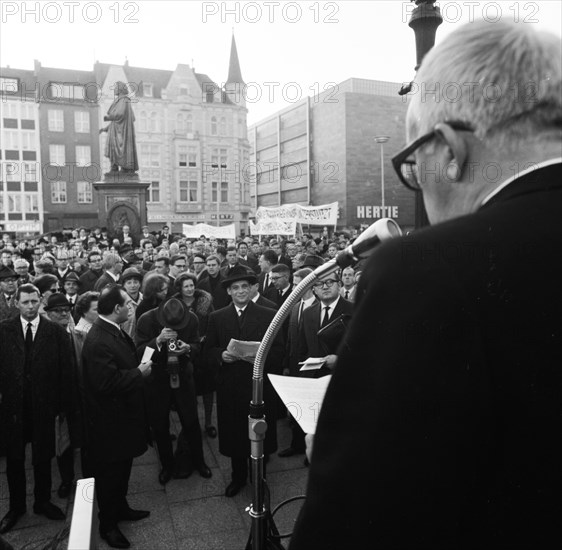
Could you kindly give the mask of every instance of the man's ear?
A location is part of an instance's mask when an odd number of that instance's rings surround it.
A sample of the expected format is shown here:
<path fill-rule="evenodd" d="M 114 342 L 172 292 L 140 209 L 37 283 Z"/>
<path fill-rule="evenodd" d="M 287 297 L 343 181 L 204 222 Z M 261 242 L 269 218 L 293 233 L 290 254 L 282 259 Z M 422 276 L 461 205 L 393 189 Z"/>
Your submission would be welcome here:
<path fill-rule="evenodd" d="M 454 182 L 458 181 L 462 178 L 463 169 L 467 159 L 468 154 L 467 149 L 467 145 L 463 135 L 459 132 L 454 130 L 446 123 L 438 123 L 435 127 L 435 132 L 440 139 L 443 145 L 447 148 L 447 152 L 442 173 L 449 181 Z"/>

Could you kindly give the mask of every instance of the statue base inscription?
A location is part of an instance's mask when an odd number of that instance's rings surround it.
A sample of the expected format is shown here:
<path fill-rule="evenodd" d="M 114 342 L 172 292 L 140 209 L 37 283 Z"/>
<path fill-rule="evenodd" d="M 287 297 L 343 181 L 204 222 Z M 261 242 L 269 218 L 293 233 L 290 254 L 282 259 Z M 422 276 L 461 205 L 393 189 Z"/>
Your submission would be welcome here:
<path fill-rule="evenodd" d="M 149 182 L 140 182 L 137 172 L 121 170 L 123 171 L 112 171 L 105 174 L 102 181 L 93 183 L 98 195 L 98 216 L 99 226 L 106 226 L 110 238 L 114 238 L 120 234 L 124 225 L 129 225 L 131 234 L 140 235 L 142 226 L 147 224 L 146 192 L 150 184 Z"/>

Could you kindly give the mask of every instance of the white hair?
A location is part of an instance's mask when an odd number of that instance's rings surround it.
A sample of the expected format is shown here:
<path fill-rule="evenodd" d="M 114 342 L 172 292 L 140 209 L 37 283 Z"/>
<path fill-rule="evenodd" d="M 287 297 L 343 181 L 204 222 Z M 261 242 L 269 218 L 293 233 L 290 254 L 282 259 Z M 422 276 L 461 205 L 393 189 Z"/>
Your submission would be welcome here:
<path fill-rule="evenodd" d="M 408 127 L 418 135 L 430 131 L 437 122 L 456 120 L 470 124 L 479 138 L 483 139 L 498 135 L 511 139 L 530 138 L 540 132 L 562 126 L 562 64 L 560 39 L 554 35 L 539 31 L 530 24 L 503 21 L 491 23 L 480 20 L 462 26 L 429 51 L 423 61 L 416 77 L 411 106 L 408 115 Z"/>

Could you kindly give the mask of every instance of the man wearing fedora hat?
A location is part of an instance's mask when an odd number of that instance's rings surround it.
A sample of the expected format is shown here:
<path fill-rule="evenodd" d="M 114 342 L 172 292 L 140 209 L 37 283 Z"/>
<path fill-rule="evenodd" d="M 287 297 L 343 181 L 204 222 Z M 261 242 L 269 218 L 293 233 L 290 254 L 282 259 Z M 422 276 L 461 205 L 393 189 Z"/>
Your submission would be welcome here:
<path fill-rule="evenodd" d="M 240 265 L 233 268 L 222 282 L 232 300 L 232 304 L 212 313 L 209 318 L 205 346 L 209 357 L 219 365 L 217 385 L 217 402 L 219 445 L 219 452 L 231 458 L 232 470 L 232 482 L 226 487 L 225 496 L 231 497 L 237 494 L 246 483 L 248 472 L 248 460 L 250 453 L 250 444 L 248 436 L 248 412 L 252 391 L 252 363 L 241 359 L 226 350 L 231 339 L 246 341 L 261 341 L 275 314 L 274 310 L 260 306 L 251 301 L 251 286 L 257 283 L 257 278 L 254 272 Z M 266 415 L 269 421 L 264 450 L 267 455 L 277 450 L 277 439 L 274 392 L 267 378 L 264 378 L 264 399 Z M 280 332 L 273 344 L 265 364 L 265 372 L 280 374 L 284 343 Z"/>
<path fill-rule="evenodd" d="M 62 280 L 63 294 L 69 302 L 71 309 L 74 307 L 78 298 L 79 294 L 79 290 L 81 285 L 80 278 L 76 272 L 70 270 L 65 276 Z"/>
<path fill-rule="evenodd" d="M 163 486 L 170 480 L 174 471 L 174 463 L 169 421 L 170 405 L 174 403 L 182 428 L 180 438 L 184 438 L 189 449 L 191 462 L 187 469 L 189 471 L 196 469 L 202 477 L 209 478 L 213 475 L 204 460 L 201 431 L 197 409 L 197 399 L 193 375 L 193 358 L 199 351 L 198 317 L 190 311 L 181 299 L 170 298 L 159 306 L 141 315 L 138 321 L 135 339 L 139 355 L 143 354 L 147 346 L 155 350 L 153 357 L 154 368 L 152 374 L 145 382 L 149 418 L 161 463 L 159 481 Z M 175 464 L 177 470 L 186 471 L 185 464 Z"/>
<path fill-rule="evenodd" d="M 7 266 L 2 265 L 0 268 L 0 321 L 14 317 L 19 312 L 15 304 L 15 296 L 18 285 L 17 282 L 19 276 L 14 270 Z"/>

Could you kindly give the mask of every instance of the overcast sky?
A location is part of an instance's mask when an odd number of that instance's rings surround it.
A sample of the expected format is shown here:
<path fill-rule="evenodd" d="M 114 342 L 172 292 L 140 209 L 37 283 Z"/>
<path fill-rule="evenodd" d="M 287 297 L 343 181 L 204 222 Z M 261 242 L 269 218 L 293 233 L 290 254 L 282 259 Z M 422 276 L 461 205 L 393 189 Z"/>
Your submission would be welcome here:
<path fill-rule="evenodd" d="M 95 61 L 122 64 L 127 57 L 130 65 L 171 70 L 179 63 L 191 64 L 197 71 L 207 74 L 219 84 L 227 79 L 231 37 L 234 29 L 244 81 L 251 83 L 248 122 L 253 123 L 298 100 L 351 77 L 407 82 L 414 77 L 415 53 L 414 33 L 407 25 L 413 2 L 396 0 L 292 2 L 288 1 L 237 2 L 163 1 L 144 0 L 128 1 L 1 1 L 0 65 L 32 70 L 34 58 L 44 66 L 91 70 Z M 462 2 L 440 2 L 444 20 L 437 32 L 437 42 L 461 24 L 477 18 L 518 20 L 522 24 L 533 24 L 562 36 L 560 0 L 528 2 Z"/>

